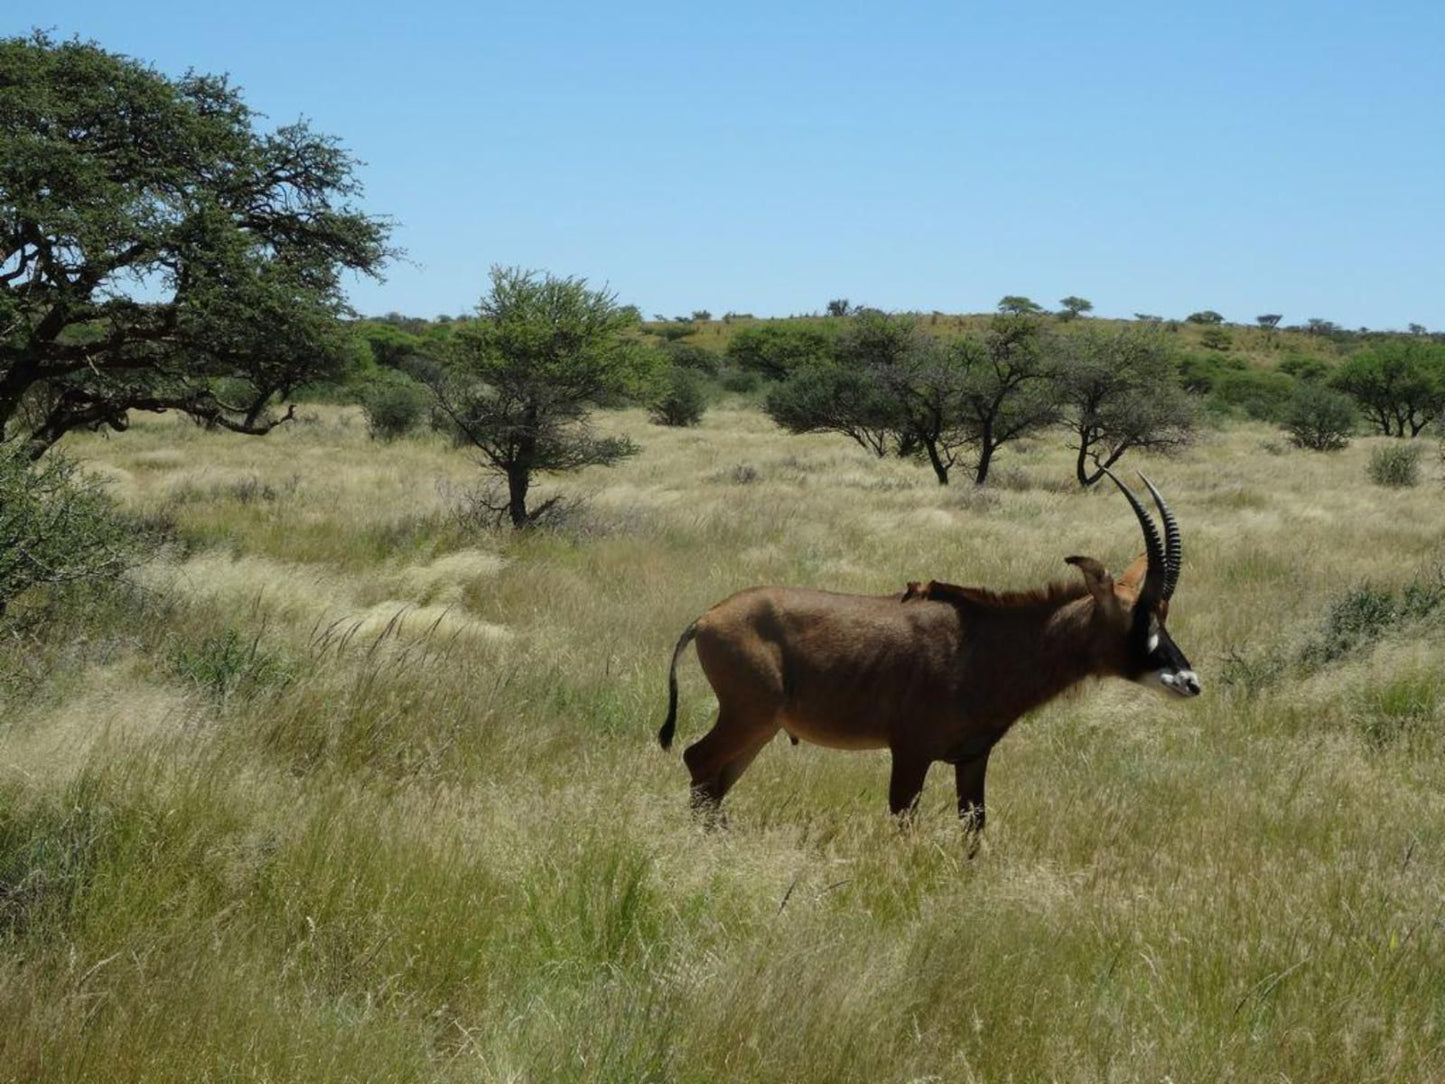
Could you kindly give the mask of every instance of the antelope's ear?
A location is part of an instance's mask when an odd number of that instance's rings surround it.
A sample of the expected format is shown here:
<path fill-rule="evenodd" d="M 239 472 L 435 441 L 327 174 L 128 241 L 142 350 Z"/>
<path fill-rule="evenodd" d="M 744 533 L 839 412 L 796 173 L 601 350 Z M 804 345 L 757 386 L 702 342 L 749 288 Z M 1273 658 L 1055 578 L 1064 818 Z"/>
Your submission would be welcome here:
<path fill-rule="evenodd" d="M 1148 568 L 1148 559 L 1147 554 L 1140 554 L 1122 575 L 1119 581 L 1120 585 L 1131 589 L 1136 595 L 1141 590 Z"/>
<path fill-rule="evenodd" d="M 1084 556 L 1071 556 L 1066 558 L 1066 562 L 1078 568 L 1084 579 L 1090 594 L 1103 612 L 1113 615 L 1118 613 L 1120 609 L 1119 602 L 1114 591 L 1114 580 L 1106 568 L 1095 559 Z"/>

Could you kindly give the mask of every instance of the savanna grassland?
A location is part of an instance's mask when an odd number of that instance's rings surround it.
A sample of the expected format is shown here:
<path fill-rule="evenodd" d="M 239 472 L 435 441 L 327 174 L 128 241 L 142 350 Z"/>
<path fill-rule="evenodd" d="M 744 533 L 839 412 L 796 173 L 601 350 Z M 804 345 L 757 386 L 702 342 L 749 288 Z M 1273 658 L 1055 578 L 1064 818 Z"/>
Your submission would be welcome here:
<path fill-rule="evenodd" d="M 1425 1081 L 1445 1078 L 1445 502 L 1434 458 L 1418 489 L 1384 490 L 1365 478 L 1372 437 L 1330 456 L 1286 449 L 1274 429 L 1233 422 L 1174 459 L 1130 456 L 1160 483 L 1182 520 L 1186 557 L 1169 629 L 1200 672 L 1205 695 L 1185 704 L 1121 683 L 1093 684 L 1021 722 L 992 757 L 989 830 L 971 861 L 954 817 L 951 773 L 936 769 L 911 830 L 886 815 L 887 756 L 771 744 L 729 798 L 730 826 L 708 833 L 690 819 L 682 760 L 657 748 L 669 652 L 681 628 L 712 602 L 756 582 L 884 593 L 916 578 L 1018 588 L 1069 575 L 1064 556 L 1091 553 L 1117 571 L 1139 550 L 1138 526 L 1116 491 L 1077 491 L 1062 438 L 1009 446 L 988 486 L 937 486 L 918 465 L 874 459 L 840 437 L 787 437 L 755 409 L 735 402 L 688 430 L 649 426 L 641 410 L 607 414 L 601 423 L 643 445 L 636 459 L 556 483 L 586 500 L 549 528 L 517 533 L 469 523 L 463 497 L 479 476 L 470 460 L 434 436 L 373 443 L 354 408 L 313 407 L 263 440 L 217 435 L 172 418 L 143 419 L 117 439 L 73 435 L 65 442 L 131 511 L 166 524 L 174 541 L 124 584 L 48 601 L 44 620 L 0 649 L 0 854 L 9 872 L 0 907 L 0 1080 L 544 1081 Z M 682 743 L 710 725 L 712 697 L 690 653 L 683 666 Z"/>

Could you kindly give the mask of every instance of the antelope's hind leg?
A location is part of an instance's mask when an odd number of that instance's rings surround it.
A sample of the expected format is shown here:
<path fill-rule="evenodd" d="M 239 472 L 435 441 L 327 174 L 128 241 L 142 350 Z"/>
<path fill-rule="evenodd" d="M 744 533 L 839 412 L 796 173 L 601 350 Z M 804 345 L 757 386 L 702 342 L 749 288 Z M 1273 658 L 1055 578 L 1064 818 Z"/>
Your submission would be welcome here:
<path fill-rule="evenodd" d="M 720 709 L 717 721 L 705 736 L 684 751 L 684 761 L 692 778 L 691 799 L 693 808 L 711 823 L 715 823 L 720 803 L 758 753 L 777 732 L 777 722 L 760 722 L 726 709 Z"/>

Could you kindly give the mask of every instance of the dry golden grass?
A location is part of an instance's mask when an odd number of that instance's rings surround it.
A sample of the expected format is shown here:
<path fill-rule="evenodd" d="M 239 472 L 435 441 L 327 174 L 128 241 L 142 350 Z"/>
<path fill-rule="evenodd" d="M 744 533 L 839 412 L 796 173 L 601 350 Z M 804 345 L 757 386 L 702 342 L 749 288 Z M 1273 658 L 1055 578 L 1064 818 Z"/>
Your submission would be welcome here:
<path fill-rule="evenodd" d="M 1314 667 L 1299 662 L 1338 598 L 1366 579 L 1396 592 L 1445 560 L 1445 504 L 1437 477 L 1415 491 L 1381 490 L 1364 480 L 1370 439 L 1336 455 L 1281 453 L 1264 427 L 1228 428 L 1177 459 L 1139 461 L 1171 498 L 1185 529 L 1186 562 L 1170 629 L 1201 672 L 1206 696 L 1184 705 L 1120 683 L 1094 685 L 1021 722 L 994 755 L 986 845 L 970 862 L 952 814 L 951 779 L 935 774 L 915 828 L 903 833 L 886 816 L 886 757 L 772 745 L 730 796 L 729 829 L 708 834 L 689 819 L 681 760 L 656 749 L 670 648 L 683 625 L 730 591 L 762 581 L 874 592 L 927 578 L 1014 588 L 1068 575 L 1063 556 L 1087 552 L 1118 570 L 1138 549 L 1137 526 L 1117 493 L 1073 491 L 1068 452 L 1048 438 L 1000 460 L 1000 486 L 938 488 L 921 466 L 873 459 L 839 438 L 790 438 L 746 408 L 714 410 L 696 431 L 652 428 L 637 411 L 605 419 L 644 445 L 635 461 L 556 483 L 587 501 L 556 529 L 524 535 L 466 527 L 451 507 L 477 474 L 465 456 L 430 438 L 376 445 L 348 409 L 307 408 L 314 419 L 254 441 L 207 434 L 172 419 L 143 420 L 125 437 L 70 444 L 135 511 L 170 517 L 185 542 L 137 574 L 137 588 L 66 611 L 14 675 L 0 738 L 0 1080 L 1423 1081 L 1445 1078 L 1445 608 L 1390 624 L 1370 642 Z M 705 732 L 713 701 L 691 656 L 683 667 L 682 741 Z"/>

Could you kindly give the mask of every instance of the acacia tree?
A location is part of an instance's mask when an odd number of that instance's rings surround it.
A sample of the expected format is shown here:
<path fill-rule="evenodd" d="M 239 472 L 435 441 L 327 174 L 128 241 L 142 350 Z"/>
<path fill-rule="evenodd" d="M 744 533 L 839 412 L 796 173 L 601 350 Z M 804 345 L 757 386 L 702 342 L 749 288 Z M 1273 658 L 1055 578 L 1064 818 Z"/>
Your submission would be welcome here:
<path fill-rule="evenodd" d="M 1058 317 L 1066 321 L 1075 319 L 1093 310 L 1093 304 L 1086 299 L 1073 295 L 1060 299 L 1061 310 Z"/>
<path fill-rule="evenodd" d="M 730 340 L 726 348 L 726 356 L 737 368 L 758 373 L 768 379 L 782 380 L 798 369 L 827 360 L 831 355 L 834 337 L 831 332 L 812 325 L 791 322 L 783 324 L 770 324 L 742 329 Z"/>
<path fill-rule="evenodd" d="M 1066 343 L 1056 379 L 1062 418 L 1072 432 L 1076 454 L 1076 476 L 1081 486 L 1089 487 L 1104 477 L 1104 472 L 1131 449 L 1166 450 L 1180 447 L 1191 441 L 1196 415 L 1190 398 L 1180 382 L 1175 361 L 1166 339 L 1157 331 L 1126 329 L 1116 332 L 1093 331 L 1071 337 Z"/>
<path fill-rule="evenodd" d="M 589 289 L 585 280 L 511 268 L 493 267 L 490 292 L 478 305 L 478 318 L 456 331 L 446 364 L 427 376 L 440 412 L 442 424 L 459 444 L 471 445 L 481 453 L 485 467 L 505 479 L 508 496 L 497 508 L 517 529 L 532 524 L 556 502 L 556 496 L 531 509 L 526 504 L 535 473 L 564 472 L 595 464 L 609 465 L 635 453 L 638 447 L 625 438 L 597 436 L 588 422 L 592 408 L 601 402 L 649 394 L 657 380 L 657 353 L 624 338 L 623 332 L 636 324 L 635 310 L 618 306 L 611 291 Z"/>
<path fill-rule="evenodd" d="M 944 344 L 922 331 L 912 318 L 868 311 L 858 315 L 856 324 L 841 336 L 827 360 L 801 368 L 768 398 L 768 412 L 778 423 L 794 432 L 839 432 L 880 456 L 888 452 L 927 460 L 941 486 L 949 483 L 954 466 L 970 461 L 977 484 L 985 482 L 994 456 L 1002 445 L 1054 419 L 1055 408 L 1049 385 L 1049 342 L 1040 334 L 1037 320 L 1022 316 L 997 316 L 988 334 Z"/>
<path fill-rule="evenodd" d="M 1351 357 L 1336 370 L 1331 384 L 1354 398 L 1371 424 L 1383 435 L 1415 437 L 1445 409 L 1445 349 L 1416 338 L 1396 338 L 1378 344 Z"/>
<path fill-rule="evenodd" d="M 270 408 L 299 385 L 337 372 L 348 356 L 340 278 L 343 268 L 374 274 L 389 255 L 387 223 L 359 212 L 350 202 L 360 194 L 353 160 L 331 137 L 313 133 L 303 121 L 260 134 L 254 116 L 225 78 L 191 73 L 174 80 L 141 63 L 78 40 L 59 42 L 41 33 L 0 40 L 0 444 L 21 441 L 26 457 L 36 460 L 71 428 L 126 429 L 130 411 L 183 411 L 198 420 L 242 433 L 263 434 L 281 420 Z"/>
<path fill-rule="evenodd" d="M 795 434 L 832 432 L 847 436 L 868 451 L 882 459 L 895 446 L 899 429 L 898 410 L 873 372 L 865 369 L 850 369 L 834 363 L 808 365 L 771 390 L 765 402 L 766 413 L 780 426 Z"/>
<path fill-rule="evenodd" d="M 982 340 L 962 339 L 949 349 L 959 382 L 956 425 L 974 451 L 974 483 L 981 486 L 986 480 L 995 454 L 1003 445 L 1058 419 L 1058 406 L 1054 383 L 1057 353 L 1057 338 L 1043 333 L 1037 321 L 1024 314 L 996 316 Z"/>
<path fill-rule="evenodd" d="M 1039 314 L 1043 311 L 1042 307 L 1031 299 L 1022 295 L 1005 295 L 997 304 L 997 311 L 1002 314 L 1019 316 Z"/>

